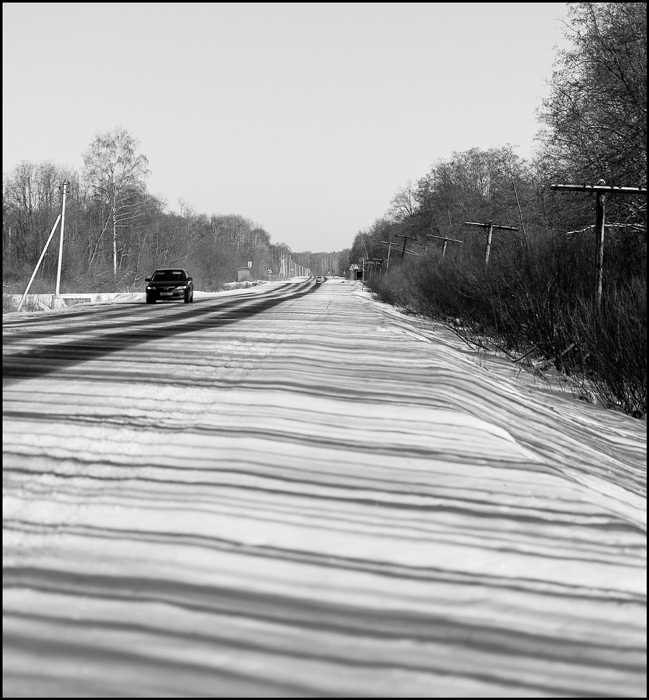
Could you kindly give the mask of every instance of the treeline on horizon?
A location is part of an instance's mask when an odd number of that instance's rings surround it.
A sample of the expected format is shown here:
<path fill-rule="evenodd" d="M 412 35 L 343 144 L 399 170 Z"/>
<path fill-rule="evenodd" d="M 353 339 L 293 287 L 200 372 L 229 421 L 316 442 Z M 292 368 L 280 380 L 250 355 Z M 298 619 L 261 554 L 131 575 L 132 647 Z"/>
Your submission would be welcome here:
<path fill-rule="evenodd" d="M 646 418 L 647 354 L 646 279 L 647 70 L 647 3 L 570 3 L 566 34 L 571 46 L 557 54 L 549 94 L 537 113 L 542 123 L 536 156 L 529 162 L 517 156 L 511 146 L 484 150 L 475 148 L 438 161 L 415 183 L 408 182 L 394 197 L 387 213 L 356 235 L 344 266 L 364 265 L 366 282 L 380 299 L 445 323 L 474 348 L 497 347 L 531 369 L 553 367 L 583 389 L 582 396 L 634 416 Z M 551 190 L 551 184 L 596 184 L 601 180 L 612 186 L 646 188 L 643 194 L 606 194 L 602 296 L 595 292 L 595 193 Z M 487 229 L 465 223 L 489 223 L 518 229 L 495 229 L 487 265 Z"/>
<path fill-rule="evenodd" d="M 205 291 L 217 291 L 223 284 L 237 280 L 237 268 L 252 264 L 252 279 L 268 279 L 267 268 L 277 276 L 281 270 L 292 271 L 298 265 L 311 269 L 313 274 L 337 273 L 340 254 L 335 252 L 294 252 L 284 243 L 272 244 L 270 234 L 261 226 L 239 214 L 203 214 L 180 200 L 180 213 L 170 212 L 165 202 L 147 191 L 146 180 L 150 173 L 147 157 L 138 151 L 139 143 L 126 129 L 119 127 L 109 132 L 98 134 L 83 155 L 84 167 L 80 172 L 59 166 L 49 161 L 37 164 L 23 161 L 10 174 L 3 174 L 3 293 L 23 293 L 62 209 L 63 183 L 67 183 L 60 293 L 142 291 L 145 277 L 159 267 L 184 267 L 193 275 L 196 288 Z M 58 227 L 30 289 L 30 293 L 54 293 L 58 268 L 59 231 Z"/>

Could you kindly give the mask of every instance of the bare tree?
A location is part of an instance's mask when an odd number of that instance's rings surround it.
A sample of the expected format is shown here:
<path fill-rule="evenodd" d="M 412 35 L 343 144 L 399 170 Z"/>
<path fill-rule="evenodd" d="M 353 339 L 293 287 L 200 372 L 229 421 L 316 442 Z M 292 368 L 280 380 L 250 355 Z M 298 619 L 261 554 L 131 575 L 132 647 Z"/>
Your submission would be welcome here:
<path fill-rule="evenodd" d="M 140 143 L 124 129 L 119 127 L 111 132 L 98 134 L 88 150 L 84 155 L 84 176 L 95 195 L 107 208 L 108 213 L 96 244 L 96 251 L 106 229 L 112 229 L 112 242 L 113 276 L 117 278 L 118 258 L 118 230 L 132 225 L 140 214 L 146 193 L 144 180 L 149 174 L 147 157 L 136 152 Z"/>
<path fill-rule="evenodd" d="M 548 127 L 539 136 L 555 173 L 579 178 L 579 182 L 603 178 L 608 182 L 638 185 L 646 184 L 647 149 L 647 3 L 627 2 L 587 3 L 569 3 L 569 19 L 565 35 L 570 41 L 569 48 L 559 52 L 550 86 L 551 91 L 538 113 Z"/>
<path fill-rule="evenodd" d="M 7 244 L 5 253 L 9 254 L 9 246 L 21 262 L 34 263 L 44 243 L 60 206 L 60 185 L 65 179 L 74 177 L 74 173 L 69 173 L 48 161 L 37 165 L 23 160 L 3 181 L 3 210 L 6 215 L 6 236 L 13 239 L 11 247 Z"/>
<path fill-rule="evenodd" d="M 401 222 L 412 217 L 418 207 L 418 203 L 416 197 L 416 189 L 410 181 L 407 181 L 406 186 L 399 189 L 392 199 L 390 208 L 387 215 L 395 222 Z"/>

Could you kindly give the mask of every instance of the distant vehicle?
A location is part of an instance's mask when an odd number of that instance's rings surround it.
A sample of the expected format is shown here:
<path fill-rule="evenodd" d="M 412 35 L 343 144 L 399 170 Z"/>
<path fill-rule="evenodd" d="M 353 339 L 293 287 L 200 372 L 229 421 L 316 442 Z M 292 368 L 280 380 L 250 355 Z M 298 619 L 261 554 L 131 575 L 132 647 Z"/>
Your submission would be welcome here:
<path fill-rule="evenodd" d="M 326 278 L 323 276 L 317 276 L 315 281 L 317 282 L 315 283 L 324 283 Z"/>
<path fill-rule="evenodd" d="M 193 284 L 192 277 L 188 276 L 184 269 L 158 269 L 150 277 L 144 278 L 147 283 L 146 292 L 146 303 L 151 304 L 159 300 L 164 300 L 183 299 L 185 303 L 189 303 L 193 302 Z"/>

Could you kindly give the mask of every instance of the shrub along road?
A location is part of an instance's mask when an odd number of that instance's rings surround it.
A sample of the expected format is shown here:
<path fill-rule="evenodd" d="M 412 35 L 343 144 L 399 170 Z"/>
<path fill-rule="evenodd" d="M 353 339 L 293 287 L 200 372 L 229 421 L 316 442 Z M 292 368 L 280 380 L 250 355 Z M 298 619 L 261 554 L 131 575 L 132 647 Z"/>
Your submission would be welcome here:
<path fill-rule="evenodd" d="M 3 503 L 4 695 L 96 695 L 627 696 L 646 695 L 646 424 L 600 408 L 539 391 L 528 382 L 475 365 L 439 328 L 398 315 L 360 291 L 357 284 L 333 279 L 319 286 L 307 280 L 184 304 L 79 306 L 45 314 L 9 314 L 4 318 Z"/>

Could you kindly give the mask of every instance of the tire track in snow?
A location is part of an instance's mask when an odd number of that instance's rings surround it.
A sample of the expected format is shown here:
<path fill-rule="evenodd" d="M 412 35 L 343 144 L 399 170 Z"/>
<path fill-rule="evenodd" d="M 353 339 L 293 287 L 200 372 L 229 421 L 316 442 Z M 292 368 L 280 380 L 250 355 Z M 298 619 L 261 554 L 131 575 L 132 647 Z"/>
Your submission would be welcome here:
<path fill-rule="evenodd" d="M 49 314 L 45 334 L 13 321 L 4 407 L 3 531 L 4 681 L 7 694 L 257 695 L 636 696 L 646 691 L 646 605 L 643 464 L 646 442 L 638 422 L 579 405 L 556 412 L 515 383 L 495 379 L 446 345 L 423 342 L 393 323 L 377 304 L 355 296 L 352 285 L 328 282 L 309 294 L 258 306 L 258 314 L 206 300 L 193 309 L 161 307 L 152 316 L 144 305 L 102 313 L 99 326 L 89 314 Z M 91 339 L 104 342 L 101 351 L 78 351 Z M 45 372 L 28 367 L 36 360 L 51 363 Z M 171 344 L 162 324 L 175 328 Z"/>

